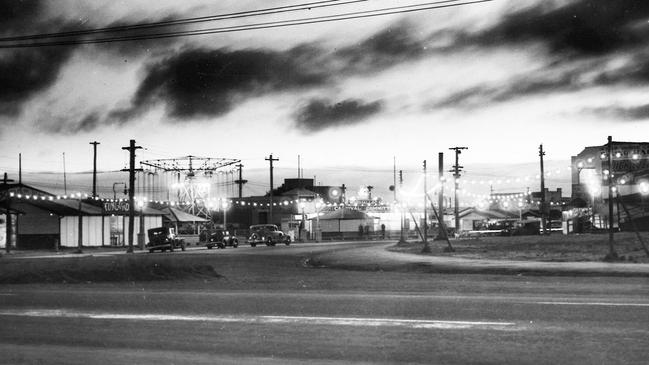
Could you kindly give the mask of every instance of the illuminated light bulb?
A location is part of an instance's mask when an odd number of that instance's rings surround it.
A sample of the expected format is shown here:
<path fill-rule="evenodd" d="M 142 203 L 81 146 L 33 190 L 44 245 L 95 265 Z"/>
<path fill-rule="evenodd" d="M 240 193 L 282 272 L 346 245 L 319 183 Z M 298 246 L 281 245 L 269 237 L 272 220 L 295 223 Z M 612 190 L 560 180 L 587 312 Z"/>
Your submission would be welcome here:
<path fill-rule="evenodd" d="M 649 183 L 645 182 L 641 182 L 643 183 L 640 183 L 639 189 L 642 194 L 648 194 L 649 192 Z"/>

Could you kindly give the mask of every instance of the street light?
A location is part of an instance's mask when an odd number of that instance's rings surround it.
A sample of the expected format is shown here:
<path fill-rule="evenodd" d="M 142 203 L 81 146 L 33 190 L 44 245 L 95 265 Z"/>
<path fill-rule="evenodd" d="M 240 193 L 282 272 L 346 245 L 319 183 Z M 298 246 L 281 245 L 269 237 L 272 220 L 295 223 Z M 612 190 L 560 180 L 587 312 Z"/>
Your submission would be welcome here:
<path fill-rule="evenodd" d="M 229 204 L 227 200 L 224 200 L 222 204 L 223 212 L 223 220 L 224 230 L 227 231 L 227 210 L 229 206 Z"/>

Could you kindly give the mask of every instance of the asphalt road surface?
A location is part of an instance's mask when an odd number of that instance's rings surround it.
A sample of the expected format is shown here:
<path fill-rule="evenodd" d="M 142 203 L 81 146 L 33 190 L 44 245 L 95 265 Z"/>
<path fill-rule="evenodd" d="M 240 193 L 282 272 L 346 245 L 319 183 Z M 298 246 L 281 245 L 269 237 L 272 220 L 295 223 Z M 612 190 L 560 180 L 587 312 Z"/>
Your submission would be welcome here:
<path fill-rule="evenodd" d="M 468 275 L 343 270 L 310 267 L 307 260 L 320 252 L 338 251 L 343 256 L 359 244 L 346 243 L 206 250 L 200 249 L 155 255 L 178 255 L 172 257 L 208 257 L 221 278 L 198 278 L 180 281 L 68 284 L 7 284 L 0 287 L 0 364 L 247 364 L 432 363 L 461 364 L 647 364 L 649 360 L 649 278 Z"/>

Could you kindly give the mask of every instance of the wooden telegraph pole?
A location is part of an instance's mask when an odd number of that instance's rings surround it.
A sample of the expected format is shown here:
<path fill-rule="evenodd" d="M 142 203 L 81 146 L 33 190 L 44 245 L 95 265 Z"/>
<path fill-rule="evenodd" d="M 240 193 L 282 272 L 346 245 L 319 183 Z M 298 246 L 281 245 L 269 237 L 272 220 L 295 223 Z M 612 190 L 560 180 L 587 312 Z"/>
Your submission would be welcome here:
<path fill-rule="evenodd" d="M 129 162 L 129 168 L 121 171 L 129 171 L 129 186 L 128 190 L 129 200 L 129 219 L 128 238 L 129 246 L 126 253 L 133 253 L 133 240 L 135 215 L 134 208 L 134 196 L 135 174 L 135 150 L 143 148 L 135 145 L 135 140 L 130 140 L 130 143 L 128 147 L 122 147 L 123 150 L 128 150 L 130 155 Z"/>
<path fill-rule="evenodd" d="M 459 234 L 460 229 L 459 214 L 459 202 L 458 198 L 459 184 L 460 173 L 463 166 L 459 166 L 459 154 L 461 154 L 461 150 L 465 150 L 469 147 L 453 147 L 448 150 L 455 150 L 455 164 L 450 172 L 453 172 L 454 180 L 454 194 L 455 204 L 454 208 L 455 224 L 455 234 Z"/>
<path fill-rule="evenodd" d="M 544 177 L 545 179 L 544 168 L 544 158 L 542 158 L 545 154 L 542 143 L 539 147 L 540 167 L 540 182 L 541 194 L 540 201 L 541 223 L 542 233 L 545 235 L 547 231 L 546 224 L 546 210 L 545 187 L 545 182 Z"/>
<path fill-rule="evenodd" d="M 235 166 L 238 167 L 239 177 L 239 179 L 235 181 L 235 185 L 236 183 L 238 186 L 238 196 L 240 200 L 242 197 L 243 189 L 243 185 L 249 181 L 243 179 L 242 176 L 242 168 L 245 166 L 241 164 L 239 164 Z"/>
<path fill-rule="evenodd" d="M 12 219 L 10 211 L 11 209 L 11 195 L 9 186 L 9 182 L 13 182 L 14 180 L 8 178 L 6 171 L 4 174 L 3 182 L 5 194 L 6 225 L 6 235 L 5 244 L 6 252 L 10 254 L 11 248 L 12 226 Z"/>
<path fill-rule="evenodd" d="M 427 238 L 427 164 L 425 159 L 423 162 L 424 186 L 424 209 L 423 214 L 424 220 L 422 230 L 422 237 L 424 245 L 422 251 L 422 252 L 427 253 L 431 252 L 430 246 L 429 246 Z"/>
<path fill-rule="evenodd" d="M 97 197 L 96 189 L 97 183 L 97 145 L 101 143 L 96 141 L 88 143 L 92 145 L 93 145 L 93 180 L 92 197 L 95 198 Z"/>
<path fill-rule="evenodd" d="M 269 219 L 268 223 L 273 225 L 273 162 L 275 161 L 279 161 L 279 159 L 273 158 L 273 154 L 270 154 L 268 158 L 264 160 L 269 161 L 270 165 L 270 194 L 269 215 Z"/>

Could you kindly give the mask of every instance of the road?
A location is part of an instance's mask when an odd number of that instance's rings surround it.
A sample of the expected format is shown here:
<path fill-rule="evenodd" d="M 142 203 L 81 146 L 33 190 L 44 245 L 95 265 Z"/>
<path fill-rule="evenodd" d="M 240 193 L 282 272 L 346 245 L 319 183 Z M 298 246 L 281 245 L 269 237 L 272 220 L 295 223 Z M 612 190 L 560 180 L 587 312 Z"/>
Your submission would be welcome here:
<path fill-rule="evenodd" d="M 368 246 L 348 243 L 206 250 L 202 249 L 162 254 L 172 258 L 208 258 L 222 277 L 136 283 L 43 284 L 0 285 L 0 363 L 87 364 L 131 363 L 146 364 L 243 364 L 247 363 L 282 364 L 410 363 L 479 364 L 646 364 L 649 357 L 649 282 L 647 278 L 568 277 L 469 275 L 343 270 L 310 267 L 305 264 L 310 256 L 333 251 L 345 255 L 357 246 Z"/>

